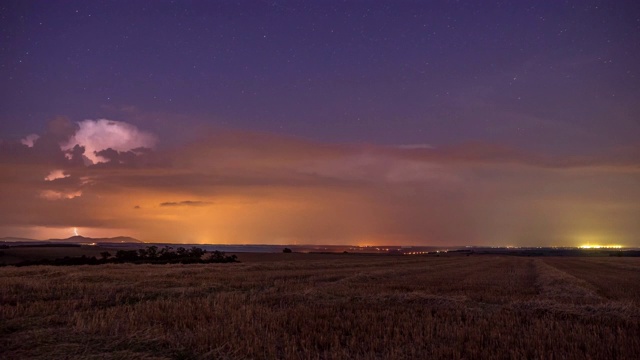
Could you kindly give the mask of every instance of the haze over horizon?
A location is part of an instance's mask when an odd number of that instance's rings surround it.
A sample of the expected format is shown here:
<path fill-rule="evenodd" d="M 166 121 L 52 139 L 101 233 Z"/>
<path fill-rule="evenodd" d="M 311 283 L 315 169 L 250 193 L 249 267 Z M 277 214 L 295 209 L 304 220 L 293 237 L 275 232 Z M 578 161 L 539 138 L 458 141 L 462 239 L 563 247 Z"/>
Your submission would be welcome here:
<path fill-rule="evenodd" d="M 148 242 L 203 243 L 403 245 L 576 246 L 586 243 L 640 247 L 640 3 L 629 1 L 502 2 L 446 1 L 292 2 L 185 2 L 181 1 L 91 2 L 8 1 L 0 4 L 0 171 L 0 237 L 59 238 L 78 234 L 90 237 L 130 236 Z"/>

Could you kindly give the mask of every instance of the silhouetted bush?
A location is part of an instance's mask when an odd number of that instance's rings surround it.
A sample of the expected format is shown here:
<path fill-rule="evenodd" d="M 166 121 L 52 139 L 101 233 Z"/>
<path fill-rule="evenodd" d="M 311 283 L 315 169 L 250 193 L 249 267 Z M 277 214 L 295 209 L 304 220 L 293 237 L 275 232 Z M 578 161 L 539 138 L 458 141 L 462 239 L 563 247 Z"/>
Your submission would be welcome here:
<path fill-rule="evenodd" d="M 292 253 L 292 250 L 289 248 L 284 248 L 283 251 L 283 253 Z"/>
<path fill-rule="evenodd" d="M 158 247 L 156 246 L 150 246 L 148 247 L 147 248 L 147 257 L 151 259 L 153 259 L 157 257 L 158 253 Z"/>
<path fill-rule="evenodd" d="M 173 250 L 173 248 L 169 246 L 164 246 L 163 248 L 159 250 L 159 257 L 165 259 L 171 258 L 171 257 L 173 253 L 171 250 Z"/>
<path fill-rule="evenodd" d="M 207 251 L 196 247 L 193 247 L 187 251 L 187 256 L 194 258 L 201 258 L 206 252 Z"/>
<path fill-rule="evenodd" d="M 237 261 L 237 257 L 234 253 L 234 255 L 227 256 L 224 252 L 218 251 L 214 251 L 210 253 L 209 257 L 206 261 L 206 262 L 213 263 L 220 263 L 235 262 Z"/>

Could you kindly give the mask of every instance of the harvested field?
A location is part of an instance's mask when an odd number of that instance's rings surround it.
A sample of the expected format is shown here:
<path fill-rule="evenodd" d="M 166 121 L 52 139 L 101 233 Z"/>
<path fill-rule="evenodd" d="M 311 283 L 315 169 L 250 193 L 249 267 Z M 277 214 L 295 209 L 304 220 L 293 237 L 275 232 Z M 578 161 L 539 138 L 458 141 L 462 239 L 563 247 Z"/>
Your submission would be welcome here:
<path fill-rule="evenodd" d="M 249 256 L 252 261 L 236 264 L 178 265 L 103 265 L 97 266 L 0 268 L 0 358 L 82 358 L 97 359 L 130 358 L 145 359 L 252 358 L 323 359 L 346 358 L 488 358 L 640 359 L 640 258 L 532 258 L 505 256 L 378 256 L 279 254 Z"/>

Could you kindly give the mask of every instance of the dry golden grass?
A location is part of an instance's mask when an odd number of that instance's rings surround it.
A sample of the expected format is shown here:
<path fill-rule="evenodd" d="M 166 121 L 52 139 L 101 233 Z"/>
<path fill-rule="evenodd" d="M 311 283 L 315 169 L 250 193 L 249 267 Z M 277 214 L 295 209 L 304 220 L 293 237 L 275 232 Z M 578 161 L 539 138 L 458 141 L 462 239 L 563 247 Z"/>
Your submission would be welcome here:
<path fill-rule="evenodd" d="M 178 265 L 103 265 L 97 266 L 0 268 L 0 358 L 85 358 L 89 359 L 246 358 L 328 359 L 345 358 L 381 359 L 396 358 L 639 359 L 640 355 L 639 259 L 599 258 L 528 258 L 501 256 L 449 256 L 437 257 L 276 254 L 250 257 L 254 261 L 236 264 Z"/>

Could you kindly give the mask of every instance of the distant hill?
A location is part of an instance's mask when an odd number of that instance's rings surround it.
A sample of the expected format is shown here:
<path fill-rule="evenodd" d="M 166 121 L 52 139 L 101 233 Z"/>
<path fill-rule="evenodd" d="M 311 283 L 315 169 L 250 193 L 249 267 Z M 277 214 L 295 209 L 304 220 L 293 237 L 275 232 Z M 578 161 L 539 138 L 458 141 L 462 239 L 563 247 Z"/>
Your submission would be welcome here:
<path fill-rule="evenodd" d="M 109 238 L 95 238 L 80 236 L 72 236 L 72 237 L 61 239 L 57 239 L 39 240 L 24 238 L 12 237 L 8 237 L 0 238 L 0 241 L 7 242 L 44 242 L 67 243 L 132 243 L 144 243 L 136 238 L 122 236 Z"/>
<path fill-rule="evenodd" d="M 54 242 L 60 242 L 83 243 L 143 243 L 143 242 L 134 238 L 122 236 L 109 238 L 93 238 L 81 236 L 74 236 L 64 239 L 50 239 L 45 241 Z"/>

